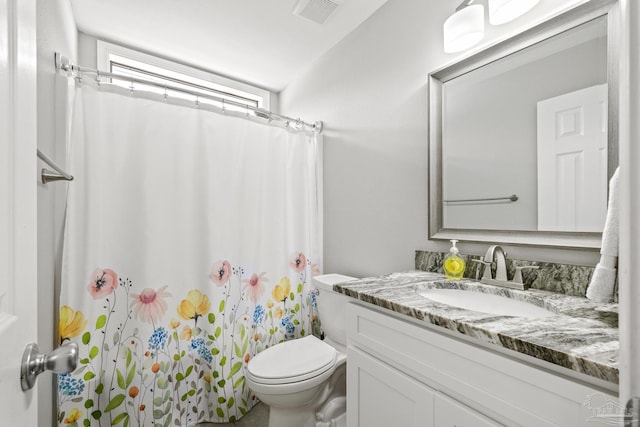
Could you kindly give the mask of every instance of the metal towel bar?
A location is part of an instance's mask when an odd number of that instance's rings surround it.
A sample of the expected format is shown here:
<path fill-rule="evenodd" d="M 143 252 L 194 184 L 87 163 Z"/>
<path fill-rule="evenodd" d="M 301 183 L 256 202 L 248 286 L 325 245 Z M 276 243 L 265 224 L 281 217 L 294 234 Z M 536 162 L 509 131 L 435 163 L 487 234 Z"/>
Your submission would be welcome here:
<path fill-rule="evenodd" d="M 513 195 L 506 197 L 488 198 L 466 199 L 444 200 L 445 203 L 454 203 L 471 202 L 494 201 L 508 200 L 509 201 L 514 202 L 518 200 L 518 196 L 514 194 Z"/>
<path fill-rule="evenodd" d="M 62 180 L 71 181 L 74 179 L 73 176 L 67 173 L 62 169 L 51 159 L 43 153 L 37 148 L 37 156 L 54 170 L 54 171 L 44 168 L 41 171 L 41 179 L 43 184 L 50 182 Z"/>

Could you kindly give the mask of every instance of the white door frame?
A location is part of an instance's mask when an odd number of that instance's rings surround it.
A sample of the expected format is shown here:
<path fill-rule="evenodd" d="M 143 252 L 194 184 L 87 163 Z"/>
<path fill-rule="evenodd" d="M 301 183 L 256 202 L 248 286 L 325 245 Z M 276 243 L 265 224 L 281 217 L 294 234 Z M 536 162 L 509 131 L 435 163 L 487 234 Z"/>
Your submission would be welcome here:
<path fill-rule="evenodd" d="M 623 28 L 621 48 L 620 111 L 620 248 L 619 260 L 620 360 L 620 403 L 624 406 L 631 397 L 640 397 L 640 310 L 640 215 L 640 124 L 638 119 L 640 115 L 640 3 L 636 0 L 620 0 L 621 22 Z"/>

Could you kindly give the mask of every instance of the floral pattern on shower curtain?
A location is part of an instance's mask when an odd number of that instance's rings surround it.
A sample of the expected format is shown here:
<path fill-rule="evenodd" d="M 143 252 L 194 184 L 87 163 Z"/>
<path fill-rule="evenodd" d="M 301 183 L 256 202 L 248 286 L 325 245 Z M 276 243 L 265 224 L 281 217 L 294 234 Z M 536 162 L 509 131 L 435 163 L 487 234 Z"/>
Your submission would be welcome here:
<path fill-rule="evenodd" d="M 76 177 L 68 193 L 63 262 L 59 328 L 60 343 L 75 341 L 80 347 L 80 360 L 76 371 L 58 376 L 58 423 L 65 426 L 191 426 L 201 422 L 235 422 L 257 402 L 245 382 L 245 366 L 258 352 L 281 341 L 311 334 L 315 316 L 315 296 L 309 285 L 312 276 L 319 273 L 320 235 L 320 202 L 317 136 L 294 133 L 237 118 L 84 85 L 76 92 L 70 148 L 70 166 Z"/>

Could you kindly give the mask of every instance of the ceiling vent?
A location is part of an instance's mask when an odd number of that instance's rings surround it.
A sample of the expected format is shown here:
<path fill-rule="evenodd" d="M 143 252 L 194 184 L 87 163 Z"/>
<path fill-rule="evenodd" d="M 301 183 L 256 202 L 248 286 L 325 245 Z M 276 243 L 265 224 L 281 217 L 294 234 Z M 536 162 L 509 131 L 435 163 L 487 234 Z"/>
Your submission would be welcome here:
<path fill-rule="evenodd" d="M 295 6 L 292 13 L 296 15 L 312 21 L 318 24 L 323 24 L 335 10 L 339 6 L 343 3 L 343 0 L 299 0 Z"/>

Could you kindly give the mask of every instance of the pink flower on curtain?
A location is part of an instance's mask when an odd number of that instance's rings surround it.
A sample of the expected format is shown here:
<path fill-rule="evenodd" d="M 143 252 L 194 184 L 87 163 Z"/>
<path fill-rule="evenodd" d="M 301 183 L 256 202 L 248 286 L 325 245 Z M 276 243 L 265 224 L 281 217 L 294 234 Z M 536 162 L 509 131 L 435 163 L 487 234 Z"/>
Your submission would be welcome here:
<path fill-rule="evenodd" d="M 311 273 L 312 277 L 319 275 L 320 275 L 320 270 L 318 264 L 311 264 Z"/>
<path fill-rule="evenodd" d="M 172 296 L 170 293 L 165 291 L 168 286 L 163 286 L 156 291 L 150 288 L 146 288 L 139 294 L 132 293 L 130 296 L 133 300 L 130 305 L 134 315 L 138 319 L 150 323 L 157 323 L 167 311 L 168 307 L 165 299 Z"/>
<path fill-rule="evenodd" d="M 209 276 L 212 281 L 219 287 L 224 285 L 228 281 L 232 271 L 231 264 L 225 260 L 216 262 L 212 267 L 211 272 Z"/>
<path fill-rule="evenodd" d="M 94 299 L 101 299 L 111 294 L 118 286 L 118 278 L 116 273 L 110 269 L 102 269 L 98 268 L 91 274 L 91 278 L 87 289 Z"/>
<path fill-rule="evenodd" d="M 251 301 L 257 304 L 265 291 L 263 283 L 269 281 L 265 276 L 266 272 L 263 272 L 258 275 L 254 273 L 249 279 L 242 280 L 244 284 L 245 283 L 248 296 Z"/>
<path fill-rule="evenodd" d="M 305 270 L 307 264 L 307 260 L 305 255 L 301 252 L 300 253 L 296 253 L 292 256 L 290 261 L 290 265 L 293 270 L 297 272 L 301 272 Z"/>

